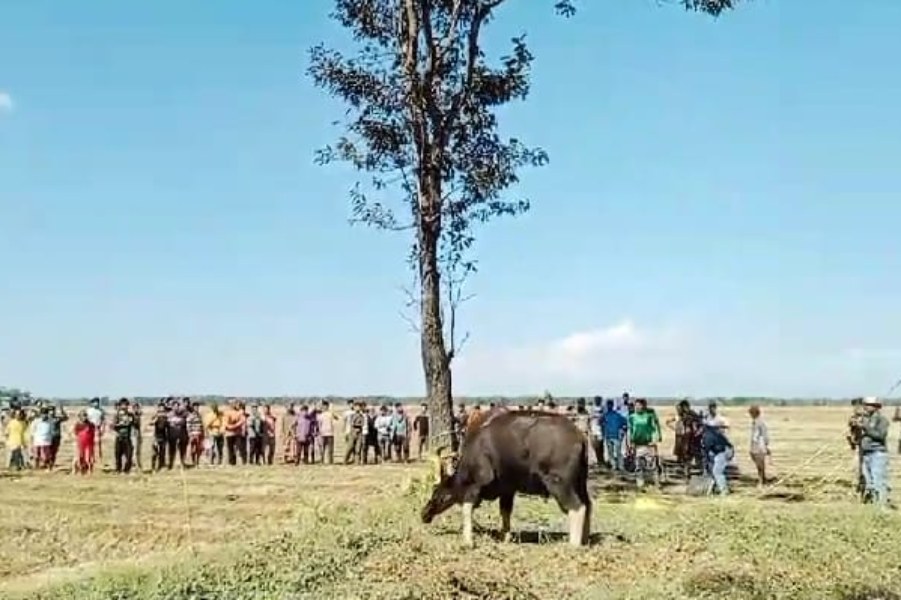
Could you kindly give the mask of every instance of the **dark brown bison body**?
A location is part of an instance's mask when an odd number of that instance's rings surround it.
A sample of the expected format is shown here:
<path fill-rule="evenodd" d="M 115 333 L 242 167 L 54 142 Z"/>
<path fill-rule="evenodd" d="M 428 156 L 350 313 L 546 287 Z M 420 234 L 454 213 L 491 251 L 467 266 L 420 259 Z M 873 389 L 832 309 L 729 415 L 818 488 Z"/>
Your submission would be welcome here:
<path fill-rule="evenodd" d="M 478 427 L 467 431 L 455 469 L 449 476 L 441 470 L 440 479 L 421 515 L 423 522 L 430 523 L 435 517 L 457 503 L 463 505 L 463 535 L 465 544 L 472 545 L 472 510 L 482 502 L 498 499 L 502 520 L 502 534 L 506 537 L 509 533 L 513 500 L 516 493 L 555 498 L 561 510 L 569 514 L 569 537 L 571 545 L 587 544 L 590 531 L 591 500 L 588 491 L 588 440 L 566 416 L 535 411 L 500 411 L 485 416 Z"/>

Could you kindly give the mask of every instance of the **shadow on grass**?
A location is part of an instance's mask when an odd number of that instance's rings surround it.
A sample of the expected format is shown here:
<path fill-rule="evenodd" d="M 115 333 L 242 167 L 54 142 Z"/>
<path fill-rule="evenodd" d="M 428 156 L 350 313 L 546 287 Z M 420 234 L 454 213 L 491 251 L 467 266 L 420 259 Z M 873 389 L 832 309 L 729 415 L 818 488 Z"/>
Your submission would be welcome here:
<path fill-rule="evenodd" d="M 783 492 L 769 492 L 758 496 L 758 499 L 768 501 L 780 501 L 788 503 L 795 503 L 807 501 L 807 497 L 802 493 L 785 491 Z"/>
<path fill-rule="evenodd" d="M 533 545 L 567 543 L 569 539 L 568 533 L 556 530 L 549 530 L 541 528 L 535 529 L 528 528 L 510 531 L 510 541 L 505 541 L 499 529 L 490 529 L 474 524 L 474 533 L 487 538 L 497 543 L 503 543 Z M 589 546 L 597 546 L 610 541 L 622 543 L 630 542 L 624 535 L 617 533 L 594 532 L 589 535 Z M 442 528 L 433 531 L 432 535 L 443 537 L 460 537 L 462 533 L 458 529 Z"/>
<path fill-rule="evenodd" d="M 530 545 L 537 545 L 549 543 L 567 543 L 569 538 L 568 533 L 557 531 L 529 530 L 512 531 L 511 542 L 514 543 Z M 626 542 L 627 540 L 621 534 L 608 534 L 596 532 L 589 535 L 589 546 L 594 546 L 601 545 L 604 541 L 611 540 L 619 542 Z M 501 541 L 500 531 L 493 531 L 488 534 L 496 541 Z"/>

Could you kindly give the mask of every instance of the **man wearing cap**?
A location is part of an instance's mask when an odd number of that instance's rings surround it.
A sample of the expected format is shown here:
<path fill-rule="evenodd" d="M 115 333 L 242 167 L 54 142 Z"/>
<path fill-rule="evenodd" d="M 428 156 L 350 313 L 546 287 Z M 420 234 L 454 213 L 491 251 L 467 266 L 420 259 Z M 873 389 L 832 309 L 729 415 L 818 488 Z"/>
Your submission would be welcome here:
<path fill-rule="evenodd" d="M 888 456 L 886 443 L 889 427 L 889 421 L 880 411 L 882 405 L 878 398 L 868 397 L 863 400 L 863 414 L 858 421 L 860 436 L 859 446 L 862 457 L 862 464 L 867 496 L 870 502 L 881 506 L 887 504 L 888 480 Z"/>

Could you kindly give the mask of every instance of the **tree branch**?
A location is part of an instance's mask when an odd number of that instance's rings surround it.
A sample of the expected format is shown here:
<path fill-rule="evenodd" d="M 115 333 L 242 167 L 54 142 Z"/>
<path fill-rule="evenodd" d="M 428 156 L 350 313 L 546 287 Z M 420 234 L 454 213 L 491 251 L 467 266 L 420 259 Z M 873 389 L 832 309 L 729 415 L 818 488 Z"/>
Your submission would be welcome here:
<path fill-rule="evenodd" d="M 475 72 L 475 68 L 479 55 L 479 37 L 484 20 L 488 17 L 493 8 L 500 5 L 504 0 L 494 0 L 486 4 L 482 4 L 477 8 L 470 24 L 466 45 L 467 49 L 467 57 L 463 80 L 460 90 L 453 97 L 451 104 L 440 129 L 440 143 L 444 146 L 448 144 L 451 129 L 471 91 Z"/>
<path fill-rule="evenodd" d="M 419 302 L 416 296 L 410 288 L 401 285 L 400 289 L 406 297 L 404 304 L 404 309 L 409 309 L 412 307 L 418 306 Z M 417 324 L 415 319 L 411 317 L 403 311 L 399 311 L 399 315 L 403 321 L 405 321 L 413 333 L 420 333 L 421 329 Z"/>
<path fill-rule="evenodd" d="M 464 0 L 454 0 L 452 11 L 447 32 L 441 42 L 438 51 L 438 59 L 443 60 L 445 55 L 456 40 L 456 31 L 461 15 Z"/>
<path fill-rule="evenodd" d="M 447 297 L 446 301 L 448 309 L 448 341 L 448 356 L 447 361 L 449 365 L 462 349 L 470 336 L 468 330 L 458 342 L 457 338 L 457 313 L 461 305 L 476 297 L 474 293 L 463 297 L 462 290 L 463 284 L 468 277 L 469 271 L 465 270 L 462 275 L 457 275 L 457 269 L 460 264 L 460 257 L 456 255 L 449 259 L 449 264 L 445 265 Z"/>

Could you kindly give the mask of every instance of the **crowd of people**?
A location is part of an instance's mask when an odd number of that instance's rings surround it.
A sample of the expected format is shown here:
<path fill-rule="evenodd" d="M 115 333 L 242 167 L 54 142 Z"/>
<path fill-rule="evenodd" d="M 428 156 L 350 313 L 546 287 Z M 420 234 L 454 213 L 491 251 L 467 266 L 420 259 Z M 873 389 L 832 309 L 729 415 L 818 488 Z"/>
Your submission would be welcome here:
<path fill-rule="evenodd" d="M 188 398 L 162 398 L 146 420 L 143 405 L 121 398 L 109 416 L 97 397 L 77 413 L 71 425 L 73 453 L 72 473 L 91 473 L 104 454 L 104 440 L 108 433 L 113 439 L 113 469 L 128 474 L 135 467 L 142 471 L 142 449 L 145 438 L 151 445 L 151 470 L 229 464 L 273 465 L 276 461 L 292 464 L 335 463 L 335 435 L 344 436 L 344 464 L 370 464 L 411 461 L 411 450 L 420 461 L 429 445 L 430 415 L 426 404 L 411 416 L 402 404 L 369 406 L 364 402 L 350 400 L 340 416 L 327 401 L 302 405 L 288 405 L 282 415 L 276 416 L 269 405 L 249 404 L 234 399 L 225 406 L 202 406 Z M 589 406 L 582 397 L 574 404 L 559 408 L 551 397 L 542 399 L 527 409 L 566 414 L 589 439 L 594 463 L 617 475 L 634 477 L 637 486 L 659 483 L 663 470 L 659 447 L 663 439 L 663 428 L 656 411 L 643 398 L 633 399 L 626 393 L 619 399 L 595 397 Z M 727 467 L 735 459 L 735 448 L 729 437 L 730 426 L 713 401 L 702 414 L 692 409 L 687 399 L 676 404 L 676 413 L 664 425 L 674 433 L 673 456 L 689 470 L 693 464 L 709 477 L 709 492 L 728 493 Z M 5 423 L 8 469 L 55 469 L 69 416 L 63 407 L 40 402 L 34 407 L 12 406 Z M 847 439 L 859 454 L 859 477 L 862 495 L 870 502 L 886 503 L 888 490 L 887 455 L 888 419 L 880 413 L 881 403 L 875 398 L 857 400 Z M 767 461 L 771 453 L 769 431 L 758 406 L 748 408 L 750 432 L 748 452 L 756 470 L 760 487 L 767 482 Z M 490 405 L 485 409 L 460 403 L 453 414 L 455 440 L 493 411 L 528 408 Z"/>
<path fill-rule="evenodd" d="M 142 450 L 145 438 L 151 445 L 151 470 L 158 471 L 178 466 L 195 467 L 206 461 L 209 465 L 236 464 L 273 465 L 278 455 L 282 462 L 292 464 L 335 463 L 335 434 L 344 435 L 346 453 L 344 463 L 406 462 L 411 459 L 411 445 L 420 460 L 428 448 L 429 416 L 426 405 L 412 418 L 401 404 L 369 406 L 360 401 L 351 401 L 342 415 L 335 414 L 328 400 L 312 405 L 289 405 L 280 417 L 276 417 L 270 405 L 246 404 L 235 399 L 223 407 L 213 404 L 205 407 L 190 399 L 169 397 L 161 400 L 146 420 L 143 405 L 121 398 L 109 416 L 97 398 L 92 399 L 87 408 L 78 412 L 71 426 L 74 447 L 72 473 L 91 473 L 104 455 L 104 439 L 110 434 L 113 440 L 113 467 L 116 472 L 129 474 L 135 466 L 142 471 Z M 14 405 L 5 419 L 7 467 L 14 470 L 29 468 L 52 470 L 56 467 L 65 424 L 70 420 L 64 408 L 39 402 L 35 407 L 28 409 Z"/>

